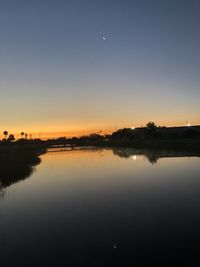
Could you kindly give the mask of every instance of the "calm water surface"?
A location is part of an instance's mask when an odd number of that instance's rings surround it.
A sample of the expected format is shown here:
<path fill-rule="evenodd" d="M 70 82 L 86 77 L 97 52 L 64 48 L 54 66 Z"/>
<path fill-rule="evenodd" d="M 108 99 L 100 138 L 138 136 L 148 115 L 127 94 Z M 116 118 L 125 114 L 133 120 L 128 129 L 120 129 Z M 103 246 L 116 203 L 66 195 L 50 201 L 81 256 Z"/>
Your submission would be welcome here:
<path fill-rule="evenodd" d="M 175 157 L 171 155 L 158 159 L 157 154 L 139 155 L 130 150 L 94 149 L 84 149 L 79 150 L 58 152 L 49 152 L 41 157 L 42 161 L 40 165 L 36 166 L 32 175 L 26 179 L 7 187 L 2 188 L 0 203 L 0 266 L 29 266 L 130 266 L 184 266 L 200 266 L 200 157 Z"/>

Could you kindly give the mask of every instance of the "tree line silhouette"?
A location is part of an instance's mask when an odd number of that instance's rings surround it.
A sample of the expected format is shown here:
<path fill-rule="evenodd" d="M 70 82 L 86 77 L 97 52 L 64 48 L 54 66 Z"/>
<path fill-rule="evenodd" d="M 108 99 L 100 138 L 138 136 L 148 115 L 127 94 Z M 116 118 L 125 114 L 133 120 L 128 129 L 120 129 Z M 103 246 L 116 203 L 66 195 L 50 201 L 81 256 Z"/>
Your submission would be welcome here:
<path fill-rule="evenodd" d="M 159 148 L 170 147 L 175 149 L 178 148 L 190 149 L 194 149 L 195 145 L 199 150 L 200 136 L 200 126 L 189 127 L 185 126 L 181 127 L 172 127 L 158 126 L 153 122 L 149 120 L 145 127 L 131 128 L 123 128 L 115 131 L 111 134 L 93 133 L 88 135 L 77 137 L 71 137 L 69 138 L 65 137 L 53 138 L 46 140 L 28 138 L 28 134 L 24 132 L 21 132 L 21 138 L 17 139 L 15 137 L 13 134 L 8 134 L 8 131 L 4 131 L 3 134 L 4 137 L 0 143 L 0 145 L 43 145 L 48 147 L 61 145 L 82 146 L 127 146 L 139 148 L 150 148 Z"/>
<path fill-rule="evenodd" d="M 9 141 L 11 142 L 16 140 L 14 134 L 9 134 L 8 131 L 5 130 L 3 133 L 4 139 L 2 140 Z M 27 133 L 21 132 L 21 134 L 20 134 L 22 139 L 25 139 L 23 138 L 27 139 L 27 135 L 28 137 Z"/>

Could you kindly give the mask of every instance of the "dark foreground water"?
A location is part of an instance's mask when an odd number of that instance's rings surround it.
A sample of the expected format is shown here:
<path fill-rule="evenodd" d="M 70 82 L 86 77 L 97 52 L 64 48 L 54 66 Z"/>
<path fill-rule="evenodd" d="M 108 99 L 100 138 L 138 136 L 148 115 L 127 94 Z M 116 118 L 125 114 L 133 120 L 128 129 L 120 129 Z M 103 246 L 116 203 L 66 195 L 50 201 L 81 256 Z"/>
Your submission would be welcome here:
<path fill-rule="evenodd" d="M 200 157 L 176 157 L 172 155 L 163 155 L 159 160 L 159 155 L 152 153 L 140 155 L 129 150 L 86 150 L 59 152 L 51 152 L 42 156 L 42 163 L 36 167 L 30 177 L 17 183 L 7 186 L 2 185 L 0 196 L 0 267 L 13 266 L 57 266 L 145 266 L 200 266 Z"/>

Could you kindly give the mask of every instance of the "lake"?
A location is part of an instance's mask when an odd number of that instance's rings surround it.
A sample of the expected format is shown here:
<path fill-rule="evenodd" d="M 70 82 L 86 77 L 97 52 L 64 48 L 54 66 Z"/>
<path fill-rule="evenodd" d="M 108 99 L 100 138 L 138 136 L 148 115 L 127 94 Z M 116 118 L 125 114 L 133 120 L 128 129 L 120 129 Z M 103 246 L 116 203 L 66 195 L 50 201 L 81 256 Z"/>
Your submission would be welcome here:
<path fill-rule="evenodd" d="M 59 151 L 55 149 L 41 156 L 41 163 L 34 167 L 33 173 L 27 178 L 9 185 L 2 186 L 0 194 L 0 267 L 29 266 L 122 266 L 184 266 L 200 266 L 200 157 L 174 153 L 165 153 L 138 151 L 131 149 L 101 149 L 89 148 L 69 151 Z"/>

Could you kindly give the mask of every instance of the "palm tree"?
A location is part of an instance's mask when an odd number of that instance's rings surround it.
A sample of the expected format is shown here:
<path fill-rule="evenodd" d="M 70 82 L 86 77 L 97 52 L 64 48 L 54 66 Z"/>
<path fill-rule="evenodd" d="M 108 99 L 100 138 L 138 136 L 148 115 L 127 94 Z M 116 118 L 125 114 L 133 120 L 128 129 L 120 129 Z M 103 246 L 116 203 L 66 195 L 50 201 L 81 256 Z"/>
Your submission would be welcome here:
<path fill-rule="evenodd" d="M 25 132 L 21 132 L 22 139 L 23 139 L 24 133 Z"/>
<path fill-rule="evenodd" d="M 8 131 L 4 131 L 3 134 L 5 138 L 6 139 L 7 139 Z"/>

